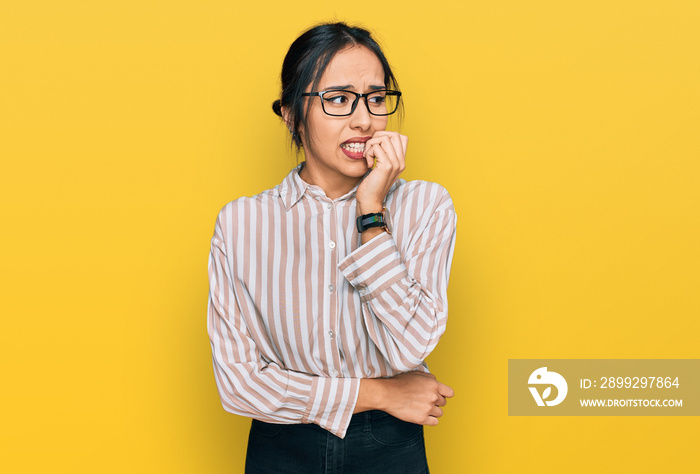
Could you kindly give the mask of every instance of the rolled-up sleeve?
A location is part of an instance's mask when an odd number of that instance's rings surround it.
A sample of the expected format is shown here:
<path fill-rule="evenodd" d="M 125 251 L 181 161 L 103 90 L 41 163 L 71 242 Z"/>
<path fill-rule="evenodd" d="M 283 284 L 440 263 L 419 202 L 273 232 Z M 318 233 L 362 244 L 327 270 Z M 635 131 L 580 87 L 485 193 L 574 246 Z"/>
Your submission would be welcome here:
<path fill-rule="evenodd" d="M 449 194 L 445 191 L 441 201 L 424 225 L 411 231 L 415 233 L 407 250 L 402 255 L 392 235 L 383 233 L 373 238 L 349 254 L 337 266 L 353 288 L 358 291 L 362 306 L 363 317 L 370 338 L 396 371 L 408 371 L 418 367 L 436 346 L 446 328 L 447 316 L 447 289 L 456 236 L 456 214 Z"/>
<path fill-rule="evenodd" d="M 207 327 L 211 345 L 215 378 L 221 402 L 227 412 L 250 417 L 270 423 L 315 423 L 339 437 L 344 437 L 357 401 L 359 390 L 359 379 L 324 377 L 288 370 L 276 362 L 262 356 L 251 333 L 246 316 L 240 305 L 241 298 L 247 298 L 245 286 L 235 279 L 222 235 L 220 221 L 217 220 L 215 234 L 212 239 L 208 267 L 210 287 L 207 314 Z"/>

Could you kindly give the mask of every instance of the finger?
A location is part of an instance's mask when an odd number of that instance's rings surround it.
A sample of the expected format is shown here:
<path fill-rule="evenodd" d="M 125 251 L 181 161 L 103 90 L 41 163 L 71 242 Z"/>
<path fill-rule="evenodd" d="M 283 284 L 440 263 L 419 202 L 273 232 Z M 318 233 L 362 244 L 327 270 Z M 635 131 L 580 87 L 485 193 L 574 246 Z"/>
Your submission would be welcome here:
<path fill-rule="evenodd" d="M 366 142 L 372 145 L 372 149 L 375 153 L 376 157 L 376 152 L 379 148 L 384 151 L 387 157 L 387 164 L 390 164 L 392 169 L 398 169 L 400 166 L 400 161 L 397 155 L 398 155 L 390 136 L 386 135 L 382 135 L 376 136 Z"/>
<path fill-rule="evenodd" d="M 380 132 L 376 132 L 373 138 L 380 138 L 378 137 L 388 138 L 392 145 L 398 157 L 405 155 L 405 148 L 401 136 L 398 132 L 388 131 L 382 131 Z"/>
<path fill-rule="evenodd" d="M 440 407 L 436 406 L 433 406 L 429 412 L 429 414 L 430 416 L 439 417 L 443 416 L 444 412 Z"/>
<path fill-rule="evenodd" d="M 447 398 L 450 398 L 454 396 L 454 390 L 450 387 L 446 385 L 439 382 L 438 383 L 438 392 L 443 396 Z"/>
<path fill-rule="evenodd" d="M 389 137 L 389 142 L 390 144 L 396 159 L 395 163 L 396 169 L 400 174 L 405 168 L 405 153 L 400 139 L 397 133 Z"/>
<path fill-rule="evenodd" d="M 435 404 L 437 406 L 442 407 L 446 406 L 447 402 L 446 398 L 439 394 L 438 399 Z"/>
<path fill-rule="evenodd" d="M 405 153 L 405 149 L 402 141 L 399 134 L 394 132 L 389 136 L 392 144 L 396 153 L 398 159 L 398 163 L 402 170 L 405 166 L 405 160 L 404 162 Z"/>
<path fill-rule="evenodd" d="M 399 137 L 402 147 L 402 162 L 405 169 L 407 151 L 408 137 L 401 135 Z"/>
<path fill-rule="evenodd" d="M 381 145 L 380 141 L 377 140 L 373 141 L 366 141 L 365 146 L 364 156 L 367 162 L 368 168 L 373 168 L 376 164 L 376 160 L 378 157 L 377 150 L 381 150 Z M 385 162 L 389 163 L 389 160 L 385 159 Z"/>
<path fill-rule="evenodd" d="M 368 156 L 373 146 L 377 144 L 379 140 L 375 139 L 376 133 L 374 137 L 365 142 L 364 156 Z"/>
<path fill-rule="evenodd" d="M 390 135 L 386 136 L 384 143 L 388 153 L 391 154 L 394 159 L 394 166 L 399 170 L 403 170 L 404 165 L 403 162 L 403 154 L 404 156 L 403 148 L 397 133 L 394 132 Z"/>
<path fill-rule="evenodd" d="M 432 426 L 437 426 L 439 421 L 437 417 L 432 416 L 428 416 L 424 423 L 421 424 Z"/>
<path fill-rule="evenodd" d="M 372 151 L 372 146 L 366 143 L 365 145 L 364 156 L 366 160 L 368 168 L 372 168 L 374 164 L 374 155 Z"/>
<path fill-rule="evenodd" d="M 385 149 L 379 146 L 375 146 L 372 150 L 373 157 L 372 157 L 374 161 L 373 164 L 377 169 L 381 169 L 383 171 L 391 171 L 393 168 L 392 161 L 388 155 Z"/>
<path fill-rule="evenodd" d="M 392 140 L 396 139 L 401 146 L 396 149 L 400 148 L 404 155 L 407 149 L 408 137 L 406 136 L 394 131 L 384 131 L 375 132 L 374 137 L 387 136 L 393 139 Z"/>

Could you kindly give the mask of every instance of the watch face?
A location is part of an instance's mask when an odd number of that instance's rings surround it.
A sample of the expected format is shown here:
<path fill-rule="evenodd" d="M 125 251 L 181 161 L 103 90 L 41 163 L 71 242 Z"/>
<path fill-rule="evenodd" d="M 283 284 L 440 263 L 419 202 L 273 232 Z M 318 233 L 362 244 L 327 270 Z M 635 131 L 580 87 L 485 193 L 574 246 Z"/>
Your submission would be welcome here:
<path fill-rule="evenodd" d="M 387 208 L 384 208 L 384 218 L 387 230 L 390 235 L 393 231 L 393 224 L 390 212 Z"/>

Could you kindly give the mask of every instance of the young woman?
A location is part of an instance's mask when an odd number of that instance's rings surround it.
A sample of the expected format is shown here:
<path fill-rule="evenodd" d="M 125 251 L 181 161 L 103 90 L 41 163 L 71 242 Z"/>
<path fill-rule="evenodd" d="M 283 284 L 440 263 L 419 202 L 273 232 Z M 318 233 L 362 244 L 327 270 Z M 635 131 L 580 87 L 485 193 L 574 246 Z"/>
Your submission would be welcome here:
<path fill-rule="evenodd" d="M 296 146 L 304 151 L 305 158 L 280 184 L 253 197 L 243 197 L 227 204 L 218 215 L 209 260 L 210 292 L 207 318 L 217 385 L 224 410 L 252 418 L 245 470 L 249 473 L 428 473 L 422 425 L 436 425 L 453 390 L 429 373 L 424 362 L 445 330 L 447 315 L 447 287 L 455 241 L 456 217 L 450 194 L 437 183 L 398 179 L 405 166 L 407 137 L 386 129 L 387 117 L 400 109 L 401 94 L 384 54 L 368 31 L 341 23 L 319 25 L 305 32 L 291 45 L 282 68 L 282 95 L 272 108 L 283 119 Z"/>

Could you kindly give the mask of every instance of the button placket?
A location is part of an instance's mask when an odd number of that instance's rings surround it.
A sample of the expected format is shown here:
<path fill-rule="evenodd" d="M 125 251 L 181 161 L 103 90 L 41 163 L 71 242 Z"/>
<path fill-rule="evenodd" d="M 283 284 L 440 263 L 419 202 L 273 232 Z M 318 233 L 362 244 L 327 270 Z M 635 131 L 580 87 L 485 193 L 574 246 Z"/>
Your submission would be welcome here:
<path fill-rule="evenodd" d="M 329 345 L 329 351 L 332 359 L 327 361 L 329 369 L 329 373 L 332 377 L 336 377 L 340 375 L 341 360 L 339 353 L 337 334 L 339 305 L 339 296 L 336 290 L 339 272 L 337 268 L 337 264 L 340 258 L 336 249 L 338 240 L 342 238 L 344 234 L 339 229 L 337 206 L 331 202 L 326 205 L 327 212 L 330 212 L 330 240 L 327 245 L 331 251 L 330 261 L 332 270 L 326 283 L 326 287 L 330 298 L 330 312 L 326 334 L 326 340 Z"/>

